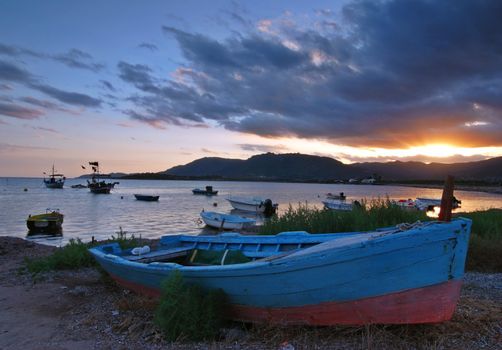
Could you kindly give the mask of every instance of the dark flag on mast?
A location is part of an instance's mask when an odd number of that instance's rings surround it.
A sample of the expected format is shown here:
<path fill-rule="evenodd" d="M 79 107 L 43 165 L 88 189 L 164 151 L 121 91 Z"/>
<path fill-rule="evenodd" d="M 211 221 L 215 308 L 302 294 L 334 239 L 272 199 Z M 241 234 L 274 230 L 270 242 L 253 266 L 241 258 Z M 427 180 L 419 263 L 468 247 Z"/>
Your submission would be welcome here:
<path fill-rule="evenodd" d="M 89 165 L 93 166 L 97 166 L 95 167 L 99 166 L 99 164 L 96 160 L 96 162 L 89 162 Z"/>

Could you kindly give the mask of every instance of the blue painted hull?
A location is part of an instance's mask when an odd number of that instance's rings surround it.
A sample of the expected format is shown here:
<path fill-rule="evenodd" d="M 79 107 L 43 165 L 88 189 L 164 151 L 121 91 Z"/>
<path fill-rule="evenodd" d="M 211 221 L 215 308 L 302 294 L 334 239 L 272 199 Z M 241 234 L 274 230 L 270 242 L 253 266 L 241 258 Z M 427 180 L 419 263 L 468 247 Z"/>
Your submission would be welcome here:
<path fill-rule="evenodd" d="M 89 250 L 107 272 L 125 284 L 140 286 L 146 290 L 158 291 L 162 282 L 174 270 L 180 271 L 187 283 L 195 283 L 205 288 L 221 288 L 226 292 L 232 304 L 254 308 L 287 308 L 355 301 L 461 280 L 463 275 L 471 222 L 467 219 L 458 219 L 448 223 L 434 223 L 402 232 L 388 231 L 368 233 L 328 234 L 317 235 L 290 234 L 286 237 L 276 236 L 247 236 L 233 235 L 213 238 L 210 249 L 240 249 L 246 253 L 246 245 L 269 246 L 273 248 L 275 239 L 278 249 L 319 239 L 324 241 L 303 249 L 294 249 L 288 253 L 277 251 L 278 256 L 270 260 L 259 260 L 242 264 L 218 266 L 185 266 L 172 263 L 154 263 L 146 264 L 126 260 L 117 246 L 107 245 Z M 166 248 L 193 244 L 205 238 L 179 236 L 166 238 Z"/>

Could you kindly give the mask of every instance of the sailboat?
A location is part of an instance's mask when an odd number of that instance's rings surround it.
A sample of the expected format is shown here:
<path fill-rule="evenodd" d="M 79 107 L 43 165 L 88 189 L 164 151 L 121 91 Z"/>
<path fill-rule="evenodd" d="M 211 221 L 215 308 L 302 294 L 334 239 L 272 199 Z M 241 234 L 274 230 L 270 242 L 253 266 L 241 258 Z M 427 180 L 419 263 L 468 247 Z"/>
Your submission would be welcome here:
<path fill-rule="evenodd" d="M 63 174 L 58 174 L 55 172 L 54 163 L 52 167 L 52 171 L 49 175 L 44 172 L 44 175 L 48 175 L 47 179 L 44 177 L 43 181 L 47 188 L 63 188 L 66 177 L 65 178 Z"/>
<path fill-rule="evenodd" d="M 92 167 L 93 173 L 90 181 L 87 179 L 88 186 L 91 192 L 97 194 L 109 194 L 116 184 L 119 184 L 119 182 L 106 182 L 103 180 L 100 181 L 99 178 L 103 176 L 99 171 L 99 164 L 96 160 L 96 162 L 89 162 L 89 165 Z"/>

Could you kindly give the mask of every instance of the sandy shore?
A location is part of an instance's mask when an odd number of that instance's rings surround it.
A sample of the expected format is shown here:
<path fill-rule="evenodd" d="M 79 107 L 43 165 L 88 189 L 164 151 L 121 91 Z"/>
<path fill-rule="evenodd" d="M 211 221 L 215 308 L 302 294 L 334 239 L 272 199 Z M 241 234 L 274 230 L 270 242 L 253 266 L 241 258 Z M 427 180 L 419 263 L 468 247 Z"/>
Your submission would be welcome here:
<path fill-rule="evenodd" d="M 284 328 L 250 327 L 244 328 L 238 324 L 231 324 L 222 333 L 222 339 L 217 342 L 204 343 L 166 342 L 153 324 L 152 318 L 155 301 L 135 295 L 116 286 L 94 269 L 53 272 L 34 278 L 26 273 L 20 273 L 24 265 L 24 258 L 48 255 L 56 248 L 35 244 L 18 238 L 0 237 L 0 349 L 206 349 L 386 349 L 390 348 L 411 349 L 429 348 L 440 349 L 497 349 L 502 343 L 502 274 L 488 274 L 470 273 L 466 274 L 462 295 L 453 320 L 437 325 L 351 327 L 294 327 Z"/>

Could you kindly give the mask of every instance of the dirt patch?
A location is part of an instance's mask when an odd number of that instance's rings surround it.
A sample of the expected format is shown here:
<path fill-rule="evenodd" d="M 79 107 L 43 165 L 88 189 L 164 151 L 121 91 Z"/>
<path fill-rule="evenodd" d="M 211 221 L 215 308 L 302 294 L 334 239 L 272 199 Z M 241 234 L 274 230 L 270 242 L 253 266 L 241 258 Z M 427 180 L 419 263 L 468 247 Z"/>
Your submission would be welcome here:
<path fill-rule="evenodd" d="M 153 323 L 153 314 L 157 301 L 136 295 L 120 288 L 93 268 L 74 271 L 62 271 L 43 274 L 34 279 L 28 274 L 18 272 L 23 268 L 25 257 L 45 256 L 51 253 L 55 248 L 36 244 L 18 238 L 0 237 L 0 349 L 223 349 L 390 349 L 499 349 L 502 342 L 502 274 L 467 273 L 460 302 L 452 321 L 434 325 L 377 326 L 357 327 L 267 327 L 243 325 L 232 323 L 222 331 L 221 340 L 207 343 L 166 342 Z"/>

